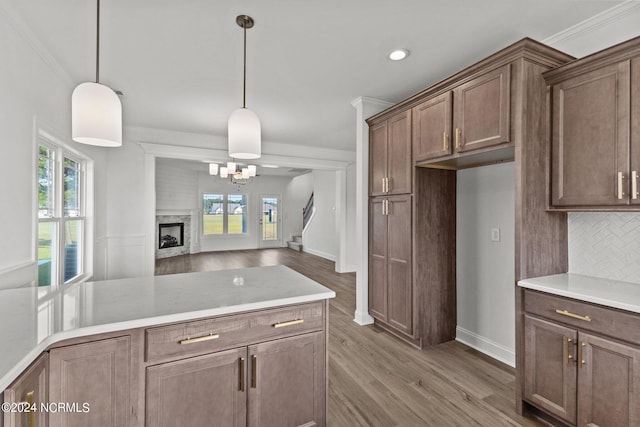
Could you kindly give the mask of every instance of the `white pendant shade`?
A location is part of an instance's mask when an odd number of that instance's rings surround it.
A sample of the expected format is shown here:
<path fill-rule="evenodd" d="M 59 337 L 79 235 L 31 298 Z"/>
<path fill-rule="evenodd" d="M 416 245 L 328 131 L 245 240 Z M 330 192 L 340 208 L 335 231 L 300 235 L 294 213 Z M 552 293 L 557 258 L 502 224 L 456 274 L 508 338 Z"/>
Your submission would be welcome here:
<path fill-rule="evenodd" d="M 229 170 L 225 167 L 221 167 L 220 170 L 220 177 L 223 178 L 227 178 L 229 173 Z"/>
<path fill-rule="evenodd" d="M 210 163 L 212 164 L 209 164 L 209 174 L 214 176 L 218 174 L 219 165 L 214 163 Z"/>
<path fill-rule="evenodd" d="M 255 165 L 248 165 L 249 176 L 251 177 L 255 177 L 257 169 Z"/>
<path fill-rule="evenodd" d="M 253 112 L 246 108 L 241 108 L 234 111 L 229 118 L 228 123 L 228 142 L 229 156 L 233 158 L 244 159 L 256 159 L 261 157 L 261 126 L 258 116 Z"/>
<path fill-rule="evenodd" d="M 122 108 L 120 100 L 114 91 L 108 87 L 99 83 L 88 82 L 77 85 L 72 95 L 72 139 L 77 142 L 96 146 L 115 147 L 122 145 Z"/>

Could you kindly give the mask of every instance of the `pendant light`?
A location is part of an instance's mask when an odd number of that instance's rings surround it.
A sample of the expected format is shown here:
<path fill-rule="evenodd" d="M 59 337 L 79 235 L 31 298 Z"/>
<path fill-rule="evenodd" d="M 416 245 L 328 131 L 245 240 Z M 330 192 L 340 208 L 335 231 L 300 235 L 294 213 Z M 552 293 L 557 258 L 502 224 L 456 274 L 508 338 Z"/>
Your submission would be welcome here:
<path fill-rule="evenodd" d="M 96 49 L 96 81 L 82 83 L 75 88 L 72 95 L 72 139 L 77 142 L 96 146 L 115 147 L 122 145 L 122 109 L 120 100 L 115 92 L 110 88 L 99 83 L 100 33 L 100 0 L 97 0 Z"/>
<path fill-rule="evenodd" d="M 254 26 L 254 20 L 250 17 L 246 15 L 238 15 L 235 22 L 244 30 L 244 64 L 243 87 L 243 104 L 242 108 L 235 110 L 230 116 L 228 122 L 228 142 L 229 156 L 233 158 L 244 159 L 255 159 L 261 157 L 261 126 L 258 116 L 252 111 L 246 108 L 246 31 Z"/>

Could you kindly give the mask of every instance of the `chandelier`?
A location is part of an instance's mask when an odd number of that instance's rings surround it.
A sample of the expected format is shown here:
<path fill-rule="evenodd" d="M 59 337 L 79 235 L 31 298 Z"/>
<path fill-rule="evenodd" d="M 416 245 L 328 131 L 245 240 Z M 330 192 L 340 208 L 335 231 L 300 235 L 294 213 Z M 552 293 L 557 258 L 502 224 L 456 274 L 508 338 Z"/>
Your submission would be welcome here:
<path fill-rule="evenodd" d="M 213 176 L 217 176 L 219 172 L 220 179 L 224 180 L 226 183 L 234 185 L 245 185 L 252 181 L 254 177 L 256 177 L 256 165 L 248 165 L 245 167 L 240 167 L 235 161 L 231 161 L 226 163 L 228 165 L 220 167 L 217 163 L 209 163 L 209 174 Z"/>

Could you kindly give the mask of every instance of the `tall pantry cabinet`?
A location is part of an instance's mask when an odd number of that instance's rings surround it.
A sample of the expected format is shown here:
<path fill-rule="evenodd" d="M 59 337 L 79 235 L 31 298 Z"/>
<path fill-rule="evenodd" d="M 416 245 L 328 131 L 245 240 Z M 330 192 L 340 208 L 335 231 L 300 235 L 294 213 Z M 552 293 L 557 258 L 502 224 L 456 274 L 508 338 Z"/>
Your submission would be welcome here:
<path fill-rule="evenodd" d="M 545 168 L 550 152 L 546 85 L 542 73 L 570 61 L 572 57 L 535 41 L 525 38 L 369 118 L 370 169 L 369 216 L 369 310 L 378 325 L 420 348 L 456 338 L 456 170 L 509 161 L 515 162 L 515 280 L 566 271 L 566 214 L 546 212 L 548 183 Z M 522 328 L 520 313 L 522 295 L 516 291 L 517 329 Z"/>

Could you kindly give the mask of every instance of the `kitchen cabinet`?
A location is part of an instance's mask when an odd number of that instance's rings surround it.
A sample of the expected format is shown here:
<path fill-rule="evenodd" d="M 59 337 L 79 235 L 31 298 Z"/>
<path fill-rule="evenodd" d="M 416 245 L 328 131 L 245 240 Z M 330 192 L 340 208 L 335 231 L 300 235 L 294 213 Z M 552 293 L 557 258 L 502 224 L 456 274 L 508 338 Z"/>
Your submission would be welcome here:
<path fill-rule="evenodd" d="M 326 421 L 326 311 L 323 303 L 309 303 L 295 306 L 174 324 L 146 329 L 146 427 L 183 426 L 186 419 L 192 425 L 207 425 L 211 419 L 224 426 L 280 426 L 325 425 Z"/>
<path fill-rule="evenodd" d="M 588 210 L 639 209 L 638 178 L 640 171 L 640 128 L 638 116 L 640 112 L 640 37 L 546 73 L 545 78 L 550 87 L 552 102 L 551 208 Z"/>
<path fill-rule="evenodd" d="M 454 106 L 454 143 L 456 151 L 461 153 L 502 144 L 510 143 L 510 83 L 510 63 L 489 71 L 458 86 L 453 90 Z"/>
<path fill-rule="evenodd" d="M 233 427 L 246 426 L 246 367 L 247 353 L 246 348 L 241 348 L 179 360 L 147 368 L 147 387 L 146 427 L 191 425 L 198 426 L 209 425 L 214 419 L 217 425 Z"/>
<path fill-rule="evenodd" d="M 402 194 L 410 193 L 412 185 L 411 136 L 411 115 L 409 111 L 405 111 L 394 116 L 370 129 L 370 141 L 369 146 L 370 168 L 369 183 L 371 196 Z"/>
<path fill-rule="evenodd" d="M 48 418 L 46 412 L 39 412 L 40 404 L 48 401 L 47 395 L 48 373 L 48 353 L 44 353 L 35 360 L 28 369 L 19 376 L 4 392 L 4 402 L 11 404 L 29 405 L 29 410 L 7 411 L 3 413 L 5 427 L 44 427 L 48 426 Z"/>
<path fill-rule="evenodd" d="M 447 92 L 429 99 L 423 102 L 412 109 L 413 123 L 413 157 L 415 162 L 419 162 L 452 154 L 452 102 L 453 98 L 451 90 Z"/>
<path fill-rule="evenodd" d="M 48 424 L 52 427 L 62 426 L 66 427 L 81 426 L 130 426 L 131 352 L 131 336 L 123 336 L 82 343 L 51 349 L 49 353 L 49 402 L 60 402 L 77 405 L 70 411 L 50 411 Z M 83 405 L 88 404 L 88 409 Z"/>
<path fill-rule="evenodd" d="M 413 120 L 413 153 L 415 162 L 424 164 L 429 160 L 451 155 L 464 156 L 469 152 L 510 143 L 510 63 L 491 70 L 455 87 L 451 90 L 428 99 L 412 108 Z"/>
<path fill-rule="evenodd" d="M 530 291 L 525 291 L 526 310 L 524 322 L 525 328 L 525 376 L 523 397 L 531 404 L 560 420 L 576 426 L 601 426 L 630 427 L 640 425 L 640 397 L 637 392 L 640 386 L 640 348 L 637 343 L 624 342 L 635 339 L 636 332 L 626 328 L 637 327 L 640 317 L 606 308 Z"/>
<path fill-rule="evenodd" d="M 372 198 L 370 204 L 369 287 L 370 302 L 369 307 L 371 315 L 379 321 L 404 334 L 412 336 L 413 332 L 413 308 L 412 253 L 412 247 L 410 243 L 412 238 L 412 197 L 408 195 Z"/>

